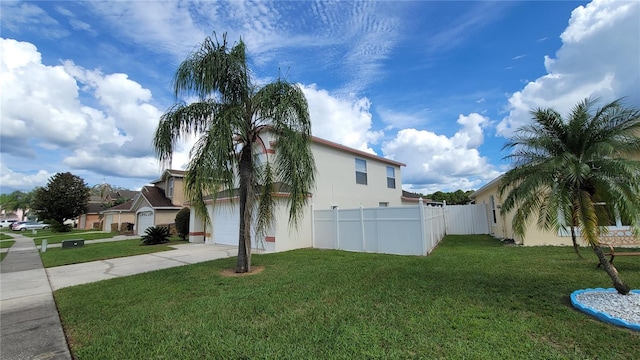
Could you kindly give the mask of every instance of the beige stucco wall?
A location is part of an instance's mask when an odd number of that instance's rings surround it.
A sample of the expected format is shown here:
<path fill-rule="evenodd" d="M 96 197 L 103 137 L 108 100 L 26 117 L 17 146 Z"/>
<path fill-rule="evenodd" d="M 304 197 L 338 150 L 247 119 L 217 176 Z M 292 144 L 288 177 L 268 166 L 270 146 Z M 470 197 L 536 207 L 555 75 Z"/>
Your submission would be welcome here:
<path fill-rule="evenodd" d="M 318 172 L 316 186 L 313 192 L 313 203 L 317 209 L 329 209 L 333 206 L 338 206 L 342 208 L 371 207 L 378 207 L 381 202 L 388 203 L 388 206 L 401 206 L 402 185 L 400 167 L 354 154 L 347 153 L 321 144 L 314 143 L 312 147 Z M 357 184 L 355 172 L 355 158 L 365 160 L 367 165 L 367 185 Z M 387 188 L 386 166 L 392 166 L 395 171 L 396 185 L 395 189 Z"/>
<path fill-rule="evenodd" d="M 276 213 L 277 224 L 274 230 L 275 239 L 274 243 L 275 247 L 274 251 L 280 252 L 294 249 L 312 247 L 312 228 L 311 223 L 312 219 L 311 210 L 311 206 L 307 206 L 304 211 L 304 214 L 296 226 L 295 225 L 289 226 L 289 211 L 286 205 L 286 200 L 282 199 L 279 203 Z"/>
<path fill-rule="evenodd" d="M 175 218 L 179 210 L 164 210 L 158 209 L 154 211 L 154 223 L 155 225 L 166 224 L 170 224 L 175 222 Z"/>
<path fill-rule="evenodd" d="M 104 221 L 105 217 L 110 214 L 113 215 L 113 222 L 111 223 L 115 223 L 118 224 L 118 228 L 120 229 L 120 224 L 127 222 L 128 223 L 135 223 L 135 214 L 131 212 L 124 212 L 120 213 L 116 212 L 105 212 L 103 216 L 103 228 L 102 230 L 108 232 L 112 230 L 109 227 L 107 230 L 106 221 Z"/>
<path fill-rule="evenodd" d="M 490 228 L 491 234 L 498 238 L 509 238 L 513 239 L 518 243 L 527 246 L 540 246 L 544 245 L 563 246 L 568 246 L 572 245 L 572 239 L 569 233 L 560 233 L 553 231 L 547 231 L 540 229 L 537 225 L 537 216 L 533 216 L 529 222 L 524 238 L 514 234 L 512 226 L 513 216 L 513 211 L 501 217 L 499 208 L 504 200 L 498 195 L 499 178 L 498 178 L 477 191 L 474 195 L 476 203 L 480 203 L 487 204 L 487 213 L 490 224 Z M 608 233 L 601 236 L 600 242 L 620 246 L 636 246 L 640 245 L 640 240 L 632 234 L 629 227 L 613 227 L 608 227 Z M 490 196 L 493 195 L 496 203 L 496 221 L 494 224 L 492 214 Z M 583 246 L 587 244 L 580 238 L 578 238 L 578 243 Z"/>

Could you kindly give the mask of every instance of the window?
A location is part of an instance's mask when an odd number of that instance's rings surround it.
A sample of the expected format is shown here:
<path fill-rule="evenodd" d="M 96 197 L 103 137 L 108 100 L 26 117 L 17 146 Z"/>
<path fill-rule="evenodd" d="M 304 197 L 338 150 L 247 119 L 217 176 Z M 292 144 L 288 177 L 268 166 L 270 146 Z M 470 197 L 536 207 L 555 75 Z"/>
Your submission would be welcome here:
<path fill-rule="evenodd" d="M 174 180 L 174 178 L 170 178 L 168 181 L 168 185 L 166 195 L 167 193 L 167 197 L 171 198 L 173 194 Z"/>
<path fill-rule="evenodd" d="M 366 161 L 361 159 L 355 159 L 356 177 L 356 183 L 359 184 L 367 185 L 367 168 Z"/>
<path fill-rule="evenodd" d="M 605 203 L 594 203 L 599 226 L 630 226 L 631 222 L 628 217 L 623 217 L 613 208 L 609 206 Z"/>
<path fill-rule="evenodd" d="M 389 166 L 388 165 L 386 169 L 387 175 L 387 187 L 390 188 L 394 189 L 396 188 L 395 175 L 395 170 L 393 167 Z"/>
<path fill-rule="evenodd" d="M 496 207 L 495 200 L 493 195 L 490 195 L 490 201 L 492 212 L 493 219 L 493 223 L 494 225 L 497 224 Z"/>
<path fill-rule="evenodd" d="M 379 207 L 388 207 L 388 204 L 390 203 L 386 202 L 379 202 Z"/>

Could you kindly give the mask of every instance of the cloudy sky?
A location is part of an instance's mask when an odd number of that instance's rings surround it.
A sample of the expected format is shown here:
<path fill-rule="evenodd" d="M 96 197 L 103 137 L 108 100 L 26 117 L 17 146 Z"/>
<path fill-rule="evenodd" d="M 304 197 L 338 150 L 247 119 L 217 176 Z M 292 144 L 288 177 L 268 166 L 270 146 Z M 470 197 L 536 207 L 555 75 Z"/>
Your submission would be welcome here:
<path fill-rule="evenodd" d="M 0 193 L 43 186 L 54 173 L 69 171 L 84 178 L 89 185 L 105 182 L 134 190 L 159 177 L 161 169 L 150 145 L 160 115 L 175 102 L 169 84 L 178 65 L 207 35 L 227 33 L 232 42 L 242 37 L 247 45 L 254 77 L 261 83 L 282 76 L 301 85 L 309 102 L 314 135 L 406 163 L 402 171 L 404 189 L 423 192 L 477 189 L 509 168 L 501 148 L 513 131 L 530 120 L 529 109 L 553 106 L 563 114 L 578 101 L 593 95 L 605 101 L 625 96 L 627 106 L 640 106 L 640 1 L 528 1 L 467 2 L 403 1 L 398 2 L 314 1 L 271 2 L 267 1 L 174 1 L 0 2 L 1 105 L 0 142 Z M 188 160 L 188 142 L 174 159 L 172 168 L 182 168 Z"/>

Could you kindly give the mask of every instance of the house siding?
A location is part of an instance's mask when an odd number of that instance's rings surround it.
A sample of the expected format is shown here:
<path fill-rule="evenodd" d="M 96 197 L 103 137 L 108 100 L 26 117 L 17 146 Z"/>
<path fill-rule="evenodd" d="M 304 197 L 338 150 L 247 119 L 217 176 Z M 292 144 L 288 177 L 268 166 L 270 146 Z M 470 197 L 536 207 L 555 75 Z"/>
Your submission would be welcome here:
<path fill-rule="evenodd" d="M 526 228 L 526 233 L 524 237 L 520 237 L 514 233 L 512 225 L 514 213 L 513 211 L 503 216 L 500 215 L 500 207 L 503 202 L 503 198 L 498 195 L 498 188 L 501 178 L 497 178 L 477 191 L 472 196 L 478 204 L 486 204 L 490 231 L 492 235 L 498 238 L 509 238 L 514 239 L 516 243 L 528 246 L 542 246 L 546 245 L 557 246 L 568 246 L 572 245 L 572 237 L 568 234 L 560 234 L 555 231 L 544 231 L 537 226 L 537 216 L 532 216 Z M 608 234 L 601 236 L 601 242 L 619 246 L 636 246 L 640 245 L 640 240 L 632 234 L 629 227 L 610 227 Z M 495 198 L 497 222 L 494 225 L 492 222 L 491 196 Z M 578 237 L 578 243 L 582 246 L 586 246 L 586 242 L 580 237 Z"/>
<path fill-rule="evenodd" d="M 401 206 L 402 188 L 401 168 L 404 164 L 352 149 L 320 139 L 314 138 L 311 145 L 317 171 L 315 187 L 311 189 L 311 195 L 297 226 L 290 226 L 286 194 L 281 194 L 276 203 L 275 224 L 265 235 L 265 239 L 253 239 L 253 244 L 267 252 L 277 252 L 312 246 L 312 204 L 315 209 L 330 209 L 335 206 L 342 208 L 371 207 L 378 207 L 380 203 L 386 203 L 390 206 Z M 205 229 L 202 221 L 196 218 L 192 211 L 190 222 L 190 242 L 202 242 L 205 235 L 207 243 L 215 243 L 210 229 Z M 271 134 L 263 132 L 255 152 L 264 160 L 272 162 L 277 155 Z M 365 160 L 367 164 L 367 185 L 356 184 L 356 158 Z M 388 188 L 387 183 L 387 166 L 393 167 L 395 175 L 395 188 Z M 209 217 L 212 218 L 214 204 L 209 204 Z M 229 199 L 218 199 L 217 205 L 225 203 Z M 236 202 L 232 211 L 238 211 Z"/>
<path fill-rule="evenodd" d="M 365 207 L 378 207 L 381 202 L 386 203 L 390 206 L 401 206 L 402 185 L 400 166 L 387 163 L 371 158 L 367 158 L 357 154 L 350 153 L 321 144 L 313 143 L 312 148 L 318 173 L 316 187 L 313 191 L 313 202 L 316 209 L 331 209 L 334 205 L 342 208 Z M 367 165 L 367 185 L 357 184 L 356 179 L 355 158 L 365 160 Z M 395 172 L 396 188 L 387 188 L 387 166 L 393 167 Z"/>

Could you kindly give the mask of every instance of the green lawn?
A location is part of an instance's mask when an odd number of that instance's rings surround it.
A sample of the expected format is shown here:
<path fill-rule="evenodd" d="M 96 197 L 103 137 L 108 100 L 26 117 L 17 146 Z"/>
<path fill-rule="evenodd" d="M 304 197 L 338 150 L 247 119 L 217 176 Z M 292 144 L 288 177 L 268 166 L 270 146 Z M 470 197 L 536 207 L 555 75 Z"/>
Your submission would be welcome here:
<path fill-rule="evenodd" d="M 50 232 L 47 234 L 43 234 L 38 230 L 38 237 L 34 238 L 34 241 L 37 246 L 41 245 L 43 239 L 47 239 L 48 244 L 53 244 L 60 243 L 64 240 L 75 239 L 92 240 L 108 238 L 111 238 L 117 235 L 116 233 L 100 232 L 75 231 L 64 233 L 54 233 Z M 33 237 L 30 232 L 28 236 Z"/>
<path fill-rule="evenodd" d="M 0 248 L 9 248 L 16 242 L 13 240 L 6 240 L 2 239 L 4 240 L 0 241 Z"/>
<path fill-rule="evenodd" d="M 165 244 L 148 246 L 142 245 L 140 239 L 139 239 L 90 244 L 85 244 L 83 247 L 70 249 L 54 248 L 48 248 L 46 252 L 40 253 L 43 264 L 45 268 L 71 264 L 100 260 L 137 255 L 163 251 L 174 250 L 168 245 L 185 244 L 184 241 L 173 240 L 169 243 Z"/>
<path fill-rule="evenodd" d="M 610 280 L 602 270 L 596 269 L 595 257 L 587 249 L 583 250 L 586 260 L 578 260 L 570 247 L 507 247 L 486 236 L 448 236 L 430 257 L 400 256 L 306 249 L 266 255 L 253 255 L 253 265 L 266 267 L 261 274 L 239 277 L 221 277 L 220 270 L 234 267 L 235 259 L 224 259 L 58 290 L 54 293 L 65 330 L 75 359 L 198 359 L 202 358 L 261 359 L 404 359 L 408 358 L 449 359 L 579 359 L 592 358 L 627 359 L 639 350 L 640 333 L 602 323 L 572 308 L 568 295 L 575 290 L 591 287 L 610 287 Z M 621 275 L 634 289 L 640 287 L 640 262 L 631 257 L 615 259 Z"/>
<path fill-rule="evenodd" d="M 13 238 L 12 236 L 2 233 L 0 233 L 0 240 L 12 240 Z"/>

